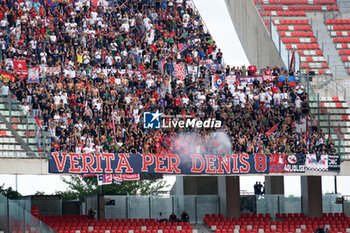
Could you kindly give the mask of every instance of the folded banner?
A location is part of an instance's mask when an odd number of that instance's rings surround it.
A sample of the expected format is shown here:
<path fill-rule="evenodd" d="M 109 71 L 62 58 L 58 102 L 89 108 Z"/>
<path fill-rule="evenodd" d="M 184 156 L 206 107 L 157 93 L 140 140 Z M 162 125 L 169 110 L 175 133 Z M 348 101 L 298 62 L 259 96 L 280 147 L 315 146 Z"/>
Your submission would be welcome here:
<path fill-rule="evenodd" d="M 269 173 L 269 156 L 262 154 L 253 155 L 251 154 L 235 154 L 222 156 L 206 155 L 200 155 L 196 154 L 192 155 L 160 154 L 82 154 L 52 153 L 49 163 L 49 173 L 95 174 L 133 174 L 137 173 L 182 174 L 194 175 L 201 174 L 223 175 L 232 174 L 265 173 Z"/>
<path fill-rule="evenodd" d="M 140 178 L 140 174 L 98 174 L 97 177 L 98 185 L 112 184 L 120 184 L 125 180 L 130 180 L 128 181 L 135 180 L 139 180 Z"/>

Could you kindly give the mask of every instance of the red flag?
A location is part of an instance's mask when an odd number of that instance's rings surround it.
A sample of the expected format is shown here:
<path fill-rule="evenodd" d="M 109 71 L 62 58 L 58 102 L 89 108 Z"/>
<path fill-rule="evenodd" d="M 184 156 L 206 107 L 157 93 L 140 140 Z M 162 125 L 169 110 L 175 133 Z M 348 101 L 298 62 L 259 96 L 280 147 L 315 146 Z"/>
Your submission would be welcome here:
<path fill-rule="evenodd" d="M 22 78 L 26 78 L 26 77 L 28 73 L 27 64 L 26 65 L 26 60 L 22 59 L 13 59 L 14 70 L 15 70 L 17 74 L 22 76 Z"/>
<path fill-rule="evenodd" d="M 19 71 L 26 71 L 27 69 L 26 60 L 22 59 L 15 59 L 13 60 L 14 70 Z"/>
<path fill-rule="evenodd" d="M 279 126 L 280 122 L 275 125 L 264 134 L 269 135 L 273 133 L 277 128 Z"/>
<path fill-rule="evenodd" d="M 39 128 L 42 129 L 41 123 L 40 122 L 36 114 L 35 113 L 36 122 Z"/>
<path fill-rule="evenodd" d="M 292 55 L 292 57 L 291 58 L 289 70 L 291 70 L 293 67 L 295 57 L 293 56 L 295 56 L 295 52 L 293 50 Z"/>

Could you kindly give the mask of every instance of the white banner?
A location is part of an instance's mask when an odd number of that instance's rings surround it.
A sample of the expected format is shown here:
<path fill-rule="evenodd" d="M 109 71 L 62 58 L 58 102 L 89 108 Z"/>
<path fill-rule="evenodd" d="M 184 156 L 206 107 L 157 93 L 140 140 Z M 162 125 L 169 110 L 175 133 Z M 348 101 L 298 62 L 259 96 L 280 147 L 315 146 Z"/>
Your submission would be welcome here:
<path fill-rule="evenodd" d="M 316 155 L 317 154 L 308 154 L 310 155 L 306 155 L 306 157 L 305 166 L 306 170 L 320 171 L 328 171 L 328 155 L 326 154 L 320 156 L 319 161 L 318 159 Z"/>

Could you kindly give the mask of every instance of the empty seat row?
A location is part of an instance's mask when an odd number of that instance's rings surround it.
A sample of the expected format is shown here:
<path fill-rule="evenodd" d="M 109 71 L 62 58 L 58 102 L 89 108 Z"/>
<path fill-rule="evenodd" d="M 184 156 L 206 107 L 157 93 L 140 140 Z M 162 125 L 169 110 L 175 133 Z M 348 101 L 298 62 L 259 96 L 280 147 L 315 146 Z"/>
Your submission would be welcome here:
<path fill-rule="evenodd" d="M 306 69 L 307 68 L 328 68 L 328 67 L 327 63 L 301 63 L 301 67 Z"/>
<path fill-rule="evenodd" d="M 304 44 L 298 43 L 300 44 L 286 44 L 287 49 L 292 49 L 309 50 L 320 50 L 320 48 L 318 44 Z M 283 41 L 281 41 L 284 43 L 287 43 Z"/>
<path fill-rule="evenodd" d="M 350 49 L 350 43 L 337 43 L 336 46 L 337 49 Z"/>
<path fill-rule="evenodd" d="M 321 50 L 298 50 L 296 51 L 300 54 L 298 55 L 305 56 L 323 56 L 323 54 Z M 287 49 L 291 49 L 291 46 L 287 44 L 287 46 L 286 44 Z"/>
<path fill-rule="evenodd" d="M 291 16 L 306 16 L 306 15 L 305 11 L 290 11 L 286 10 L 288 11 L 268 11 L 260 12 L 261 16 L 286 16 L 284 17 Z"/>
<path fill-rule="evenodd" d="M 336 11 L 339 10 L 338 6 L 336 5 L 331 6 L 321 5 L 316 5 L 312 6 L 308 5 L 286 6 L 274 6 L 266 5 L 268 6 L 263 6 L 263 9 L 266 11 L 283 11 L 281 10 L 288 11 L 325 11 L 332 10 Z"/>
<path fill-rule="evenodd" d="M 303 62 L 325 62 L 325 58 L 320 56 L 304 57 L 303 55 L 301 58 L 300 56 L 300 60 Z"/>
<path fill-rule="evenodd" d="M 338 37 L 346 37 L 350 36 L 350 31 L 331 31 L 331 36 L 333 37 L 337 36 Z"/>
<path fill-rule="evenodd" d="M 309 21 L 307 20 L 274 20 L 274 24 L 279 25 L 279 24 L 284 25 L 284 24 L 291 25 L 309 25 Z"/>
<path fill-rule="evenodd" d="M 336 4 L 336 0 L 253 0 L 256 2 L 254 3 L 267 4 L 278 4 L 295 5 L 293 4 L 304 5 L 322 4 L 329 5 Z"/>
<path fill-rule="evenodd" d="M 346 31 L 350 30 L 350 25 L 328 25 L 327 27 L 329 30 L 342 31 L 346 30 Z"/>
<path fill-rule="evenodd" d="M 338 38 L 333 38 L 333 42 L 336 43 L 350 43 L 350 37 L 336 37 Z"/>
<path fill-rule="evenodd" d="M 316 38 L 282 38 L 282 42 L 285 43 L 312 43 L 317 44 Z"/>
<path fill-rule="evenodd" d="M 280 31 L 280 36 L 283 37 L 303 37 L 299 39 L 310 39 L 311 42 L 311 39 L 315 39 L 316 40 L 312 31 L 302 32 L 304 31 L 296 31 L 298 32 L 292 31 Z"/>
<path fill-rule="evenodd" d="M 325 20 L 325 23 L 328 24 L 350 24 L 350 19 L 329 19 Z"/>
<path fill-rule="evenodd" d="M 309 31 L 313 32 L 311 30 L 311 26 L 307 25 L 309 26 L 302 26 L 290 25 L 288 26 L 277 26 L 277 30 L 280 31 Z M 312 36 L 314 36 L 313 34 Z"/>

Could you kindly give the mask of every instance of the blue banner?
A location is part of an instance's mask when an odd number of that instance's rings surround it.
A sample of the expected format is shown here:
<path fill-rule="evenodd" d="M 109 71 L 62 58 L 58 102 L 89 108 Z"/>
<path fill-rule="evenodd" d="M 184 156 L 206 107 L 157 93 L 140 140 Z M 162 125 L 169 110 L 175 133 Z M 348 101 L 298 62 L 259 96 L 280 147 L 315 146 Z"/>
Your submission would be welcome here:
<path fill-rule="evenodd" d="M 124 174 L 147 173 L 174 174 L 196 175 L 200 174 L 217 175 L 241 174 L 260 173 L 269 173 L 269 156 L 262 154 L 253 155 L 251 154 L 235 154 L 222 156 L 206 155 L 187 155 L 165 154 L 82 154 L 52 153 L 49 163 L 49 173 L 91 174 Z"/>

